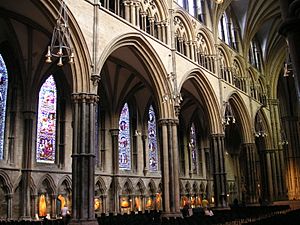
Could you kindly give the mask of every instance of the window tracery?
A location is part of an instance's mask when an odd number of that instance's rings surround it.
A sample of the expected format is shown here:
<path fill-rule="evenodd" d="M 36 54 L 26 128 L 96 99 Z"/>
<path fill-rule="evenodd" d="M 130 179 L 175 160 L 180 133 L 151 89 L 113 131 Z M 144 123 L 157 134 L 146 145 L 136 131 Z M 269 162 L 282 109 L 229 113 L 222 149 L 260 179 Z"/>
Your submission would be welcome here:
<path fill-rule="evenodd" d="M 218 26 L 219 38 L 223 41 L 228 45 L 234 49 L 238 51 L 238 43 L 237 34 L 238 28 L 234 21 L 231 17 L 227 12 L 224 12 L 220 18 Z"/>
<path fill-rule="evenodd" d="M 255 36 L 250 43 L 249 54 L 249 62 L 260 71 L 261 71 L 262 67 L 262 52 L 260 47 L 260 43 L 258 39 Z"/>
<path fill-rule="evenodd" d="M 151 105 L 149 109 L 148 116 L 149 116 L 148 123 L 148 131 L 149 149 L 149 170 L 152 171 L 157 171 L 158 169 L 158 154 L 157 135 L 157 129 L 155 112 L 153 106 Z"/>
<path fill-rule="evenodd" d="M 36 154 L 36 161 L 43 163 L 55 163 L 56 145 L 56 125 L 57 119 L 56 121 L 57 115 L 57 91 L 55 81 L 53 76 L 51 75 L 43 84 L 41 88 L 39 93 L 38 114 L 37 131 Z"/>
<path fill-rule="evenodd" d="M 120 114 L 119 125 L 119 137 L 118 135 L 119 143 L 119 169 L 122 170 L 130 170 L 131 168 L 131 151 L 130 132 L 130 119 L 129 108 L 127 103 L 125 103 L 122 109 Z"/>
<path fill-rule="evenodd" d="M 0 53 L 0 159 L 1 161 L 4 157 L 4 139 L 5 129 L 6 109 L 7 99 L 8 83 L 8 79 L 7 70 L 4 61 Z"/>
<path fill-rule="evenodd" d="M 186 56 L 188 56 L 187 52 L 188 42 L 187 37 L 186 30 L 182 21 L 178 16 L 175 16 L 174 18 L 175 34 L 175 46 L 177 51 L 185 55 Z"/>
<path fill-rule="evenodd" d="M 213 72 L 214 72 L 214 58 L 209 52 L 209 46 L 203 34 L 202 33 L 198 33 L 197 36 L 196 46 L 196 50 L 197 60 L 198 64 Z"/>
<path fill-rule="evenodd" d="M 192 164 L 192 169 L 193 173 L 197 173 L 197 147 L 196 132 L 195 125 L 193 122 L 190 128 L 190 140 L 189 144 L 191 156 Z"/>

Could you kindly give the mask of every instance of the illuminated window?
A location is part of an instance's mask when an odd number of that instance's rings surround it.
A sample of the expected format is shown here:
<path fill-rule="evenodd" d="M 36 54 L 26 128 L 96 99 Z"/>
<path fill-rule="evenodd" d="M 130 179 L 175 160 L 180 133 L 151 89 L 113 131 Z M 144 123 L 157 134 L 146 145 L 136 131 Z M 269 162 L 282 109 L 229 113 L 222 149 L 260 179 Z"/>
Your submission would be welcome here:
<path fill-rule="evenodd" d="M 123 107 L 120 115 L 119 124 L 119 142 L 119 169 L 124 170 L 130 170 L 131 168 L 131 155 L 130 136 L 130 120 L 128 104 L 126 102 Z"/>
<path fill-rule="evenodd" d="M 197 171 L 197 158 L 196 143 L 197 145 L 196 140 L 196 134 L 195 127 L 194 123 L 192 123 L 190 131 L 190 143 L 189 143 L 192 161 L 192 170 L 195 174 Z"/>
<path fill-rule="evenodd" d="M 52 74 L 44 83 L 41 88 L 39 94 L 38 112 L 37 135 L 36 158 L 37 162 L 48 163 L 55 163 L 56 138 L 56 120 L 57 114 L 56 110 L 57 104 L 57 94 L 56 85 Z"/>
<path fill-rule="evenodd" d="M 219 37 L 221 39 L 228 45 L 230 46 L 234 49 L 238 51 L 238 30 L 239 30 L 237 25 L 231 17 L 225 12 L 224 12 L 221 17 L 218 25 Z"/>
<path fill-rule="evenodd" d="M 7 70 L 3 59 L 0 53 L 0 160 L 1 160 L 5 157 L 3 156 L 4 150 L 4 139 L 5 127 L 6 109 L 7 95 L 8 85 L 8 81 Z"/>
<path fill-rule="evenodd" d="M 157 140 L 157 136 L 156 132 L 157 130 L 156 125 L 156 121 L 155 112 L 152 105 L 151 105 L 149 109 L 148 116 L 149 114 L 148 127 L 148 131 L 149 149 L 149 170 L 152 171 L 157 171 L 158 169 L 158 159 Z"/>

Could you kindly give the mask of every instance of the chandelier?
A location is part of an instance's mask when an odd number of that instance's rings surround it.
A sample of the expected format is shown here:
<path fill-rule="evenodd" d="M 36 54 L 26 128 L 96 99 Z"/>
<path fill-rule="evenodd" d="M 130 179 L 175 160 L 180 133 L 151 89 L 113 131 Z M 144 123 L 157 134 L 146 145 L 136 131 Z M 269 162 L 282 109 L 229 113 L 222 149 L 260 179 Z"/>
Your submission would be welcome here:
<path fill-rule="evenodd" d="M 60 7 L 59 13 L 52 35 L 50 46 L 48 46 L 48 50 L 46 56 L 45 54 L 46 59 L 46 63 L 51 63 L 52 61 L 52 57 L 54 57 L 58 58 L 58 62 L 57 65 L 62 67 L 63 63 L 63 59 L 67 58 L 69 63 L 73 63 L 74 61 L 74 55 L 73 50 L 71 46 L 70 39 L 70 33 L 69 29 L 68 18 L 66 10 L 66 5 L 63 0 L 62 1 Z"/>
<path fill-rule="evenodd" d="M 281 130 L 281 139 L 279 143 L 279 145 L 280 145 L 284 146 L 282 145 L 288 145 L 288 140 L 285 134 L 284 130 Z"/>
<path fill-rule="evenodd" d="M 234 124 L 236 121 L 230 104 L 228 101 L 224 101 L 223 105 L 224 109 L 224 114 L 222 120 L 222 124 L 226 126 L 231 125 L 229 124 Z"/>
<path fill-rule="evenodd" d="M 285 59 L 284 68 L 284 75 L 282 76 L 286 77 L 291 76 L 289 75 L 294 76 L 293 71 L 293 67 L 291 59 L 289 52 L 287 52 L 286 61 Z"/>

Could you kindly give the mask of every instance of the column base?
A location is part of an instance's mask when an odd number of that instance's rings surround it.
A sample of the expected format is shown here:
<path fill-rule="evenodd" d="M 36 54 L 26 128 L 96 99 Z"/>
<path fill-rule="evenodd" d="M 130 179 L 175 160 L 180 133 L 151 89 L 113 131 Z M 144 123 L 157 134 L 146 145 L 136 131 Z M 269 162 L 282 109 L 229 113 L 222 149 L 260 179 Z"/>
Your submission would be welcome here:
<path fill-rule="evenodd" d="M 33 219 L 29 216 L 23 216 L 19 218 L 19 220 L 30 221 Z"/>
<path fill-rule="evenodd" d="M 162 219 L 163 217 L 168 218 L 172 218 L 170 217 L 175 218 L 182 218 L 183 216 L 181 212 L 162 212 L 161 215 Z"/>
<path fill-rule="evenodd" d="M 68 222 L 68 225 L 99 225 L 97 220 L 95 219 L 93 220 L 71 220 L 69 224 Z"/>

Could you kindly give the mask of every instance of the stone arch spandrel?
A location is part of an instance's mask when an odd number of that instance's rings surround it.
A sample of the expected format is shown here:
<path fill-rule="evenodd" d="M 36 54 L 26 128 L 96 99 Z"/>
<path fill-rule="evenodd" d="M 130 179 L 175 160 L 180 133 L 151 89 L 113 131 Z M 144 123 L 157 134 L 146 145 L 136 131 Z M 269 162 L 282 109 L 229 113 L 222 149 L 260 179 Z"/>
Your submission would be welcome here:
<path fill-rule="evenodd" d="M 205 100 L 207 113 L 210 127 L 211 134 L 218 134 L 223 133 L 223 131 L 221 121 L 221 114 L 220 107 L 218 101 L 218 99 L 211 84 L 204 74 L 198 69 L 193 69 L 195 70 L 188 71 L 181 82 L 179 86 L 179 90 L 181 90 L 183 86 L 186 81 L 190 80 L 195 83 L 195 86 L 199 89 L 197 90 Z"/>
<path fill-rule="evenodd" d="M 175 113 L 171 104 L 158 104 L 164 102 L 164 97 L 166 93 L 171 93 L 171 88 L 167 79 L 167 72 L 165 67 L 163 64 L 161 59 L 149 42 L 141 34 L 137 33 L 127 33 L 116 38 L 112 40 L 110 44 L 106 46 L 106 47 L 98 61 L 97 66 L 98 68 L 102 68 L 104 64 L 111 54 L 115 51 L 122 47 L 129 47 L 135 51 L 137 56 L 143 61 L 143 65 L 148 73 L 154 93 L 154 98 L 157 103 L 158 111 L 160 118 L 165 118 L 174 117 Z"/>

